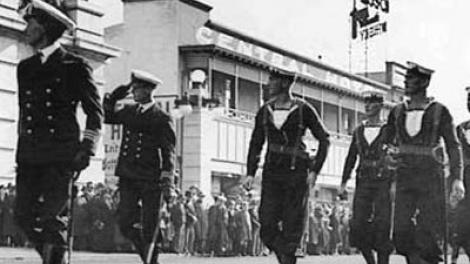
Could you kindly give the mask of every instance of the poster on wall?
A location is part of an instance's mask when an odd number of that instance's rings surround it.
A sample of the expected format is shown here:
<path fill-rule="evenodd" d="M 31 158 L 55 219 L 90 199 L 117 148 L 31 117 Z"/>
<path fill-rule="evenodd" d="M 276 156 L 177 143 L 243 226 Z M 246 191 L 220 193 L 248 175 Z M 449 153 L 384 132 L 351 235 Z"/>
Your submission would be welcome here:
<path fill-rule="evenodd" d="M 117 183 L 117 178 L 115 175 L 115 171 L 118 159 L 122 133 L 122 125 L 105 125 L 105 132 L 103 140 L 104 148 L 103 170 L 105 174 L 105 183 L 109 186 L 115 186 Z"/>

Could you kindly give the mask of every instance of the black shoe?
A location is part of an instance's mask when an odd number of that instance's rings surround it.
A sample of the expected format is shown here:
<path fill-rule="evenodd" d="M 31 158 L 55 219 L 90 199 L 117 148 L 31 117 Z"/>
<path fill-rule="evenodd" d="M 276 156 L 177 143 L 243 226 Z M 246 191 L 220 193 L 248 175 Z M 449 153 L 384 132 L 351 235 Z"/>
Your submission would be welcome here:
<path fill-rule="evenodd" d="M 279 264 L 283 264 L 283 257 L 282 253 L 274 252 Z"/>
<path fill-rule="evenodd" d="M 297 258 L 295 255 L 287 255 L 283 254 L 281 260 L 282 258 L 282 264 L 296 264 Z"/>

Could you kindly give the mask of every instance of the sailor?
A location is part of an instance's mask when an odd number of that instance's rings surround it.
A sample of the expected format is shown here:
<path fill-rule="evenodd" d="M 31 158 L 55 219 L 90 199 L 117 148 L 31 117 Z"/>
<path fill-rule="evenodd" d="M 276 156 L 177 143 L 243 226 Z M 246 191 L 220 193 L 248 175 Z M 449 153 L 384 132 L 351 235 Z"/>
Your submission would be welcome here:
<path fill-rule="evenodd" d="M 329 144 L 329 135 L 315 109 L 308 102 L 293 97 L 291 89 L 295 82 L 296 74 L 284 71 L 273 71 L 269 79 L 268 88 L 271 98 L 258 112 L 256 116 L 254 129 L 250 140 L 247 165 L 247 176 L 244 180 L 246 187 L 251 188 L 258 166 L 263 145 L 267 142 L 267 150 L 264 159 L 261 202 L 259 211 L 261 227 L 260 234 L 262 240 L 268 248 L 274 251 L 280 263 L 285 264 L 291 264 L 296 263 L 295 251 L 300 245 L 306 222 L 309 190 L 314 184 L 317 176 L 322 167 L 326 157 Z M 312 134 L 319 143 L 318 151 L 315 158 L 311 159 L 302 140 L 306 129 L 310 130 Z"/>

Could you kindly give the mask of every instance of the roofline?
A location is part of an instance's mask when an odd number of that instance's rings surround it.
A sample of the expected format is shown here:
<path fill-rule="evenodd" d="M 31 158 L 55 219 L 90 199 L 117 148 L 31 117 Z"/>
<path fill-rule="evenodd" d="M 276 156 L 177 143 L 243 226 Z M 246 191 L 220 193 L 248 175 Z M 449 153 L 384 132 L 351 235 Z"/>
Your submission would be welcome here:
<path fill-rule="evenodd" d="M 203 11 L 208 12 L 212 10 L 213 8 L 213 7 L 207 4 L 200 1 L 194 0 L 179 0 L 179 1 L 187 4 L 197 8 Z"/>
<path fill-rule="evenodd" d="M 312 59 L 285 49 L 278 46 L 273 45 L 266 42 L 247 35 L 241 32 L 211 20 L 208 20 L 205 25 L 207 27 L 215 30 L 229 35 L 234 36 L 244 41 L 250 42 L 257 45 L 264 47 L 268 49 L 279 53 L 284 54 L 295 59 L 299 61 L 305 62 L 320 68 L 334 72 L 338 74 L 346 76 L 356 80 L 370 84 L 370 85 L 379 86 L 384 89 L 388 89 L 390 87 L 388 85 L 354 74 L 352 74 L 342 70 L 326 64 Z"/>
<path fill-rule="evenodd" d="M 270 72 L 273 68 L 276 69 L 280 69 L 277 67 L 262 61 L 257 60 L 243 54 L 237 53 L 233 51 L 220 47 L 214 44 L 209 44 L 207 45 L 187 45 L 179 46 L 180 52 L 204 52 L 214 54 L 219 54 L 227 56 L 236 56 L 239 61 L 251 64 L 262 68 Z M 308 76 L 303 74 L 299 74 L 299 79 L 304 81 L 308 83 L 313 83 L 322 86 L 322 87 L 340 92 L 356 98 L 362 98 L 361 93 L 354 91 L 348 89 L 316 78 L 312 76 Z M 383 85 L 369 84 L 379 89 L 384 89 L 386 93 L 392 87 L 388 85 Z"/>

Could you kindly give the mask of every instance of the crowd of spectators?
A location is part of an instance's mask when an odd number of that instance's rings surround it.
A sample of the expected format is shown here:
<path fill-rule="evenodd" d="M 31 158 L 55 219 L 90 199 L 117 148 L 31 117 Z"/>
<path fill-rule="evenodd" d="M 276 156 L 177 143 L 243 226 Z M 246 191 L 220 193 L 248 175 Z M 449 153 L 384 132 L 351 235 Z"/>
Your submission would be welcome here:
<path fill-rule="evenodd" d="M 162 236 L 159 246 L 165 252 L 187 255 L 210 256 L 253 256 L 268 255 L 269 251 L 262 243 L 260 237 L 260 224 L 258 216 L 259 196 L 255 193 L 242 191 L 236 195 L 219 195 L 209 198 L 194 186 L 184 192 L 177 190 L 162 209 L 161 214 L 160 228 Z M 120 233 L 116 220 L 116 213 L 119 202 L 119 192 L 100 183 L 94 184 L 90 182 L 81 186 L 74 202 L 74 250 L 101 252 L 128 252 L 133 251 L 132 245 Z M 350 211 L 348 207 L 340 203 L 312 202 L 309 209 L 307 229 L 304 238 L 302 248 L 305 254 L 316 255 L 351 254 L 348 240 Z M 10 184 L 6 186 L 0 186 L 0 245 L 16 247 L 31 246 L 14 223 L 13 207 L 15 196 L 15 187 Z M 139 225 L 139 216 L 136 216 L 136 225 Z"/>

